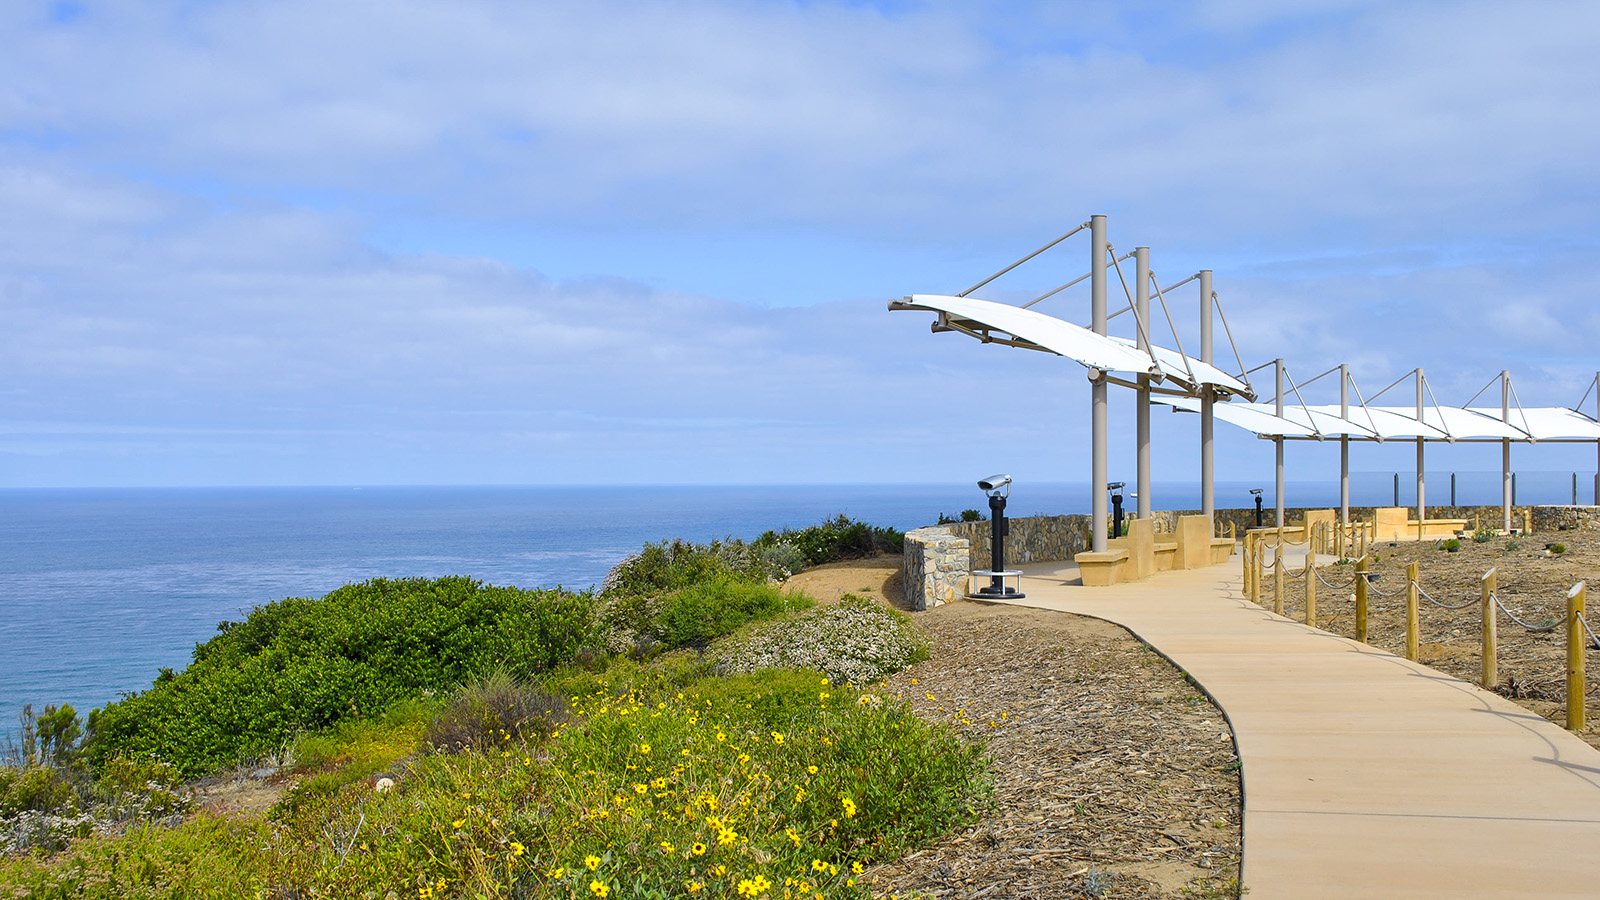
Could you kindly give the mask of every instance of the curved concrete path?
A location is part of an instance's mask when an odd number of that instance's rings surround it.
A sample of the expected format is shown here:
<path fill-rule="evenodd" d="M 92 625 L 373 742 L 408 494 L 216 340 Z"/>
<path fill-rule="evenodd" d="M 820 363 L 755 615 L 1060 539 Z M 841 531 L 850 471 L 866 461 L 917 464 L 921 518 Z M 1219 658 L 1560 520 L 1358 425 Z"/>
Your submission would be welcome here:
<path fill-rule="evenodd" d="M 1203 570 L 1160 573 L 1148 581 L 1105 588 L 1082 588 L 1075 567 L 1059 563 L 1023 565 L 1025 598 L 1011 603 L 1093 616 L 1123 625 L 1186 670 L 1221 706 L 1231 724 L 1241 759 L 1244 790 L 1243 878 L 1248 900 L 1331 898 L 1600 898 L 1600 753 L 1550 721 L 1466 683 L 1380 650 L 1278 617 L 1245 599 L 1240 592 L 1240 563 L 1235 561 Z"/>

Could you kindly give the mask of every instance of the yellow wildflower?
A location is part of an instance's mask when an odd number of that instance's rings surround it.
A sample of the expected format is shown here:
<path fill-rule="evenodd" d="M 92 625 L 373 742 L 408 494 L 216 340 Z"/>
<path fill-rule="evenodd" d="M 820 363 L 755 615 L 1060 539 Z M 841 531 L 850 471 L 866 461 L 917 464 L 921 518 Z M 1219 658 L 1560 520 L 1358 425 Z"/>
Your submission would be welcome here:
<path fill-rule="evenodd" d="M 842 804 L 845 812 L 846 818 L 853 818 L 857 812 L 857 808 L 852 799 L 846 797 L 842 799 Z"/>
<path fill-rule="evenodd" d="M 705 844 L 697 841 L 691 846 L 691 852 L 696 856 L 704 855 L 707 849 Z"/>
<path fill-rule="evenodd" d="M 590 871 L 595 871 L 602 861 L 600 857 L 592 854 L 585 858 L 585 864 Z"/>
<path fill-rule="evenodd" d="M 603 898 L 608 896 L 610 889 L 603 881 L 593 880 L 590 885 L 590 890 L 595 896 Z"/>

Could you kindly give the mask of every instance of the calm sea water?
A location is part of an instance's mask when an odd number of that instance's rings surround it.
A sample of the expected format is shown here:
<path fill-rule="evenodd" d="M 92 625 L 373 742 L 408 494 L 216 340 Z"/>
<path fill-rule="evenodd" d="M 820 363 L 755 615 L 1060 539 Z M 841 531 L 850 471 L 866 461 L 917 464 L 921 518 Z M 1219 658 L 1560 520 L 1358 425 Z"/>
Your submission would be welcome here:
<path fill-rule="evenodd" d="M 15 713 L 24 704 L 71 703 L 82 712 L 148 686 L 160 667 L 183 668 L 196 644 L 212 636 L 219 621 L 242 619 L 253 607 L 290 596 L 319 596 L 342 585 L 375 577 L 466 575 L 496 584 L 585 588 L 600 582 L 610 567 L 646 542 L 676 537 L 702 541 L 731 536 L 751 539 L 768 528 L 803 527 L 841 513 L 871 523 L 909 530 L 966 508 L 984 508 L 984 496 L 972 485 L 870 486 L 518 488 L 359 488 L 0 490 L 0 738 L 15 734 Z M 1087 512 L 1090 496 L 1082 484 L 1015 485 L 1008 512 L 1014 516 Z M 1158 509 L 1198 508 L 1197 486 L 1156 483 Z M 1288 493 L 1294 505 L 1336 503 L 1335 486 L 1296 483 Z M 1358 485 L 1357 503 L 1383 503 L 1389 478 L 1370 476 Z M 1246 506 L 1248 484 L 1218 484 L 1218 506 Z"/>

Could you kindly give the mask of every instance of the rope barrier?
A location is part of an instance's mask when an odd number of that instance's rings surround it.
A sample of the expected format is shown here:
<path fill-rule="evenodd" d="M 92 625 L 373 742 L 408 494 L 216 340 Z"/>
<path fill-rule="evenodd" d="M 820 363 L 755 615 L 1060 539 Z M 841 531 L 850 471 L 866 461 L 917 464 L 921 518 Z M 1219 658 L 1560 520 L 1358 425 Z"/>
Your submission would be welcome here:
<path fill-rule="evenodd" d="M 1382 597 L 1391 597 L 1396 596 L 1400 593 L 1402 589 L 1397 589 L 1391 592 L 1385 592 L 1378 588 L 1370 572 L 1368 575 L 1368 589 L 1372 592 Z"/>
<path fill-rule="evenodd" d="M 1471 600 L 1466 603 L 1456 606 L 1448 605 L 1441 602 L 1432 597 L 1417 582 L 1416 586 L 1420 595 L 1434 605 L 1447 610 L 1461 610 L 1477 604 L 1479 600 Z"/>
<path fill-rule="evenodd" d="M 1349 583 L 1341 585 L 1336 585 L 1328 581 L 1313 567 L 1312 571 L 1316 574 L 1317 579 L 1322 582 L 1325 586 L 1335 590 L 1342 590 L 1354 588 L 1356 581 L 1354 576 Z"/>
<path fill-rule="evenodd" d="M 1591 643 L 1595 649 L 1600 649 L 1600 637 L 1596 636 L 1595 632 L 1591 629 L 1584 616 L 1580 614 L 1577 619 L 1588 635 Z"/>
<path fill-rule="evenodd" d="M 1560 625 L 1560 620 L 1555 620 L 1543 626 L 1536 626 L 1528 624 L 1515 615 L 1505 606 L 1496 593 L 1491 593 L 1491 597 L 1498 608 L 1519 625 L 1532 632 L 1541 633 L 1552 631 Z"/>

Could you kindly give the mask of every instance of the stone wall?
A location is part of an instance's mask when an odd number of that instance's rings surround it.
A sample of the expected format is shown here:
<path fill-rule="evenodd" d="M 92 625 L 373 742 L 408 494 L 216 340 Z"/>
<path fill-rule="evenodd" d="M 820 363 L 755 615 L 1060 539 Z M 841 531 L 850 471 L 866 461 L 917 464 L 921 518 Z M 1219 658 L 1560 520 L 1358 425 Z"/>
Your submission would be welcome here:
<path fill-rule="evenodd" d="M 971 569 L 988 569 L 992 560 L 991 538 L 992 522 L 956 523 L 924 527 L 906 533 L 902 575 L 907 598 L 915 610 L 930 608 L 966 596 Z M 1088 515 L 1009 518 L 1010 530 L 1005 542 L 1007 566 L 1031 562 L 1069 560 L 1088 546 L 1090 519 Z"/>
<path fill-rule="evenodd" d="M 991 563 L 991 522 L 983 521 L 927 526 L 906 533 L 903 576 L 907 599 L 915 610 L 933 607 L 966 596 L 971 569 L 988 569 Z M 1089 548 L 1091 516 L 1066 515 L 1010 518 L 1010 533 L 1006 540 L 1006 563 L 1008 567 L 1024 563 L 1069 560 Z M 1590 506 L 1513 506 L 1513 526 L 1520 530 L 1529 515 L 1534 532 L 1600 527 L 1600 507 Z M 1475 522 L 1497 529 L 1503 520 L 1501 506 L 1429 506 L 1429 519 L 1464 519 L 1471 530 Z M 1238 537 L 1255 524 L 1254 508 L 1215 510 L 1216 533 L 1226 537 L 1231 522 Z M 1154 511 L 1151 516 L 1157 534 L 1172 532 L 1179 516 L 1200 514 L 1198 510 Z M 1353 520 L 1371 521 L 1375 507 L 1350 507 Z M 1287 523 L 1303 522 L 1306 508 L 1285 508 Z M 1266 509 L 1262 520 L 1270 525 L 1274 520 L 1274 509 Z"/>
<path fill-rule="evenodd" d="M 952 526 L 940 525 L 906 531 L 902 561 L 902 583 L 906 598 L 914 610 L 923 610 L 965 597 L 971 568 L 971 553 L 969 540 L 950 533 Z"/>

